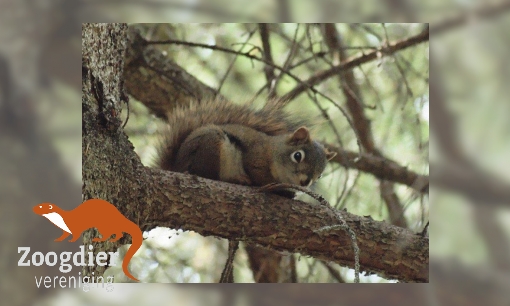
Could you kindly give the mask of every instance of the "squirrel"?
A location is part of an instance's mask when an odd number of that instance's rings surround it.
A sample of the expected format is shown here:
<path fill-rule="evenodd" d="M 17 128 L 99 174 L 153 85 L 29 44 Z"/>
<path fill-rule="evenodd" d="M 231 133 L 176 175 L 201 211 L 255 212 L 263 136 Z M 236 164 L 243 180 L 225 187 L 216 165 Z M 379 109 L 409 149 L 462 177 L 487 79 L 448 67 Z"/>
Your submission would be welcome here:
<path fill-rule="evenodd" d="M 155 163 L 160 169 L 192 174 L 211 179 L 251 186 L 262 186 L 273 183 L 288 183 L 308 187 L 320 177 L 327 164 L 336 154 L 327 150 L 318 142 L 311 138 L 309 130 L 303 121 L 288 115 L 271 103 L 267 103 L 262 109 L 256 110 L 245 105 L 239 105 L 220 99 L 191 102 L 190 106 L 178 108 L 167 114 L 169 129 L 159 148 Z M 228 259 L 219 282 L 233 282 L 232 268 L 233 258 L 238 247 L 238 241 L 229 241 Z M 295 193 L 282 191 L 277 193 L 293 198 Z"/>
<path fill-rule="evenodd" d="M 319 178 L 327 163 L 337 154 L 327 150 L 319 143 L 311 138 L 309 130 L 301 120 L 293 119 L 278 108 L 256 110 L 244 105 L 239 105 L 219 99 L 191 103 L 191 106 L 178 108 L 169 114 L 167 119 L 170 129 L 158 150 L 156 165 L 163 170 L 193 174 L 210 179 L 251 186 L 262 186 L 273 183 L 287 183 L 308 187 Z"/>

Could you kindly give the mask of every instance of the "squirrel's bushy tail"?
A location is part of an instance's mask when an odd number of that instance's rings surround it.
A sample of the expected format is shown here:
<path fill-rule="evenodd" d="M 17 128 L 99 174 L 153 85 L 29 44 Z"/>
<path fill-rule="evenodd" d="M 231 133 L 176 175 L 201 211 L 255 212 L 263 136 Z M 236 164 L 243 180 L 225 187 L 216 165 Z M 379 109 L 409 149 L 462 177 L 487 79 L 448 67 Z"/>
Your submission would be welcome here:
<path fill-rule="evenodd" d="M 216 125 L 235 124 L 246 126 L 269 135 L 277 135 L 287 133 L 293 131 L 305 123 L 304 121 L 291 117 L 279 108 L 264 108 L 256 110 L 246 105 L 239 105 L 220 99 L 192 102 L 188 107 L 179 107 L 169 113 L 167 118 L 169 129 L 161 143 L 155 163 L 157 167 L 167 170 L 172 170 L 172 166 L 178 149 L 190 133 L 198 128 L 212 124 Z"/>

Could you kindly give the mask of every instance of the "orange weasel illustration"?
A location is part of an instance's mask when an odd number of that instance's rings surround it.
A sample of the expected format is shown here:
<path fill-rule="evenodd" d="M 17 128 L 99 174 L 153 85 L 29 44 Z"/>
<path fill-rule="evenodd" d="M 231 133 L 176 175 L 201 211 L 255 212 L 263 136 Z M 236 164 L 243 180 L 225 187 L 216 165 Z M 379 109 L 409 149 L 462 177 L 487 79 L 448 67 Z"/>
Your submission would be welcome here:
<path fill-rule="evenodd" d="M 123 237 L 123 232 L 128 233 L 132 238 L 132 244 L 129 248 L 123 260 L 122 268 L 125 275 L 133 280 L 138 281 L 128 270 L 128 264 L 133 256 L 142 244 L 143 236 L 139 226 L 134 223 L 121 214 L 115 206 L 105 200 L 97 199 L 91 199 L 84 202 L 74 209 L 66 211 L 54 204 L 50 203 L 42 203 L 34 207 L 33 211 L 37 214 L 45 217 L 57 226 L 63 230 L 63 234 L 54 241 L 62 241 L 71 234 L 73 236 L 68 242 L 73 242 L 77 240 L 85 230 L 95 227 L 99 231 L 103 238 L 95 238 L 91 240 L 97 242 L 106 241 L 111 235 L 116 234 L 109 241 L 113 242 L 118 240 Z"/>

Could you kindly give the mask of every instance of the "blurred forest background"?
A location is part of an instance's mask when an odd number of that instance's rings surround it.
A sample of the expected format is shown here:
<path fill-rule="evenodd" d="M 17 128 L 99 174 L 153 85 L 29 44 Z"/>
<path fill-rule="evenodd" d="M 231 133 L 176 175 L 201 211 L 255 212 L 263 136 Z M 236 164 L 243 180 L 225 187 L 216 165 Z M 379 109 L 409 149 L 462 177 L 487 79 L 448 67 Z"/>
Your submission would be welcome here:
<path fill-rule="evenodd" d="M 372 3 L 362 2 L 304 1 L 298 5 L 288 1 L 240 1 L 236 3 L 220 1 L 142 1 L 138 3 L 118 1 L 28 1 L 8 0 L 1 2 L 0 53 L 2 61 L 0 139 L 3 145 L 17 150 L 1 150 L 0 159 L 2 172 L 0 222 L 2 227 L 0 305 L 31 305 L 35 299 L 47 305 L 84 305 L 107 300 L 113 305 L 140 304 L 164 300 L 189 305 L 196 303 L 222 304 L 238 286 L 205 291 L 200 287 L 179 287 L 151 285 L 117 285 L 114 293 L 36 290 L 33 281 L 34 269 L 16 267 L 18 245 L 38 246 L 39 251 L 56 249 L 47 239 L 53 231 L 51 224 L 32 215 L 27 219 L 25 211 L 44 199 L 72 208 L 81 201 L 80 184 L 81 173 L 80 104 L 81 22 L 108 21 L 152 22 L 169 20 L 185 22 L 224 22 L 229 20 L 266 22 L 277 21 L 321 21 L 430 22 L 431 86 L 430 92 L 432 145 L 429 156 L 432 163 L 431 210 L 431 284 L 419 286 L 357 286 L 336 286 L 263 287 L 239 290 L 239 302 L 271 305 L 336 305 L 340 301 L 349 305 L 444 305 L 508 305 L 510 301 L 510 254 L 509 171 L 508 82 L 509 78 L 508 49 L 509 1 L 431 2 L 388 0 Z M 143 143 L 137 143 L 139 155 L 149 154 L 141 151 Z M 357 186 L 367 179 L 360 175 Z M 347 141 L 350 137 L 348 131 L 343 131 Z M 374 216 L 384 217 L 384 210 Z M 390 156 L 386 145 L 383 152 Z M 381 24 L 369 25 L 381 29 Z"/>
<path fill-rule="evenodd" d="M 165 61 L 173 62 L 200 82 L 199 86 L 212 88 L 212 95 L 220 95 L 236 103 L 247 103 L 260 108 L 270 97 L 290 99 L 285 110 L 316 123 L 314 134 L 317 139 L 342 150 L 340 162 L 332 163 L 314 189 L 335 207 L 362 216 L 368 216 L 419 232 L 423 229 L 428 220 L 428 198 L 425 194 L 428 189 L 428 52 L 427 35 L 420 41 L 403 45 L 402 49 L 385 56 L 383 47 L 410 39 L 427 31 L 427 25 L 420 24 L 184 24 L 144 24 L 131 26 L 131 31 L 139 34 L 165 56 Z M 146 240 L 146 251 L 135 257 L 139 265 L 138 275 L 148 273 L 148 282 L 215 282 L 223 267 L 227 252 L 226 242 L 212 237 L 205 238 L 192 232 L 175 235 L 175 231 L 165 232 L 162 228 L 148 234 L 155 239 Z M 194 98 L 212 98 L 197 92 L 186 93 L 187 85 L 182 90 L 168 85 L 167 96 L 154 98 L 152 83 L 163 83 L 165 78 L 172 78 L 166 67 L 158 67 L 155 61 L 155 76 L 144 83 L 129 68 L 126 73 L 126 86 L 129 93 L 146 102 L 151 110 L 134 100 L 129 104 L 129 117 L 125 130 L 142 160 L 149 167 L 154 157 L 157 144 L 164 132 L 164 121 L 149 114 L 163 115 L 160 104 L 186 105 Z M 297 256 L 297 282 L 352 282 L 353 274 L 349 269 L 311 258 Z M 344 73 L 337 73 L 310 89 L 305 88 L 300 95 L 292 91 L 308 79 L 330 69 L 341 62 L 368 54 L 374 54 L 379 50 L 377 57 Z M 236 257 L 235 282 L 253 282 L 253 276 L 247 265 L 246 255 L 241 248 Z M 384 165 L 393 162 L 403 167 L 400 176 L 414 176 L 402 184 L 394 184 Z M 362 278 L 362 282 L 379 282 L 384 280 L 374 276 Z M 356 165 L 355 159 L 361 159 L 369 165 L 364 168 Z M 179 83 L 180 74 L 173 73 L 174 79 L 167 83 Z M 370 158 L 381 156 L 381 163 L 372 162 Z M 375 176 L 390 177 L 384 181 Z"/>

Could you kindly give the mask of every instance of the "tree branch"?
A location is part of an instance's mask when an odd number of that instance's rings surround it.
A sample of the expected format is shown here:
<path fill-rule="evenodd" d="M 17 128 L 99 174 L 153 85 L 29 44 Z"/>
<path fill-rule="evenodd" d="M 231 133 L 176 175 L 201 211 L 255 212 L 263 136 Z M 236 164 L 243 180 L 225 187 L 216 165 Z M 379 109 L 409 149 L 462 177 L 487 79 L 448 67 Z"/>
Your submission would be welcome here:
<path fill-rule="evenodd" d="M 125 85 L 128 93 L 138 100 L 143 102 L 155 115 L 162 118 L 166 118 L 166 114 L 178 105 L 188 105 L 191 99 L 195 99 L 199 100 L 204 99 L 213 98 L 217 96 L 217 92 L 199 81 L 175 63 L 169 60 L 161 51 L 156 48 L 146 46 L 145 41 L 140 35 L 135 28 L 131 27 L 128 30 L 128 45 L 125 62 L 124 73 Z"/>
<path fill-rule="evenodd" d="M 141 205 L 139 220 L 147 220 L 141 225 L 144 230 L 149 230 L 157 226 L 193 230 L 204 236 L 213 235 L 231 240 L 236 239 L 268 246 L 277 250 L 303 254 L 327 261 L 333 261 L 341 265 L 353 268 L 354 263 L 350 237 L 340 228 L 322 232 L 316 232 L 320 228 L 337 226 L 339 223 L 336 214 L 340 214 L 356 234 L 360 251 L 360 261 L 361 269 L 390 279 L 394 278 L 406 282 L 428 282 L 428 238 L 415 234 L 410 231 L 383 222 L 361 217 L 318 204 L 311 204 L 285 198 L 270 194 L 261 193 L 258 189 L 205 179 L 194 176 L 155 169 L 145 168 L 144 180 L 139 178 L 137 183 L 148 188 L 147 193 L 152 196 L 132 205 Z"/>
<path fill-rule="evenodd" d="M 429 187 L 429 176 L 418 174 L 406 168 L 391 160 L 384 157 L 367 154 L 360 154 L 356 152 L 343 150 L 337 147 L 328 144 L 324 145 L 331 151 L 337 152 L 337 155 L 330 161 L 336 162 L 349 169 L 356 169 L 362 172 L 369 173 L 380 179 L 400 183 L 406 185 L 422 193 L 428 193 Z"/>
<path fill-rule="evenodd" d="M 295 98 L 311 87 L 331 77 L 335 76 L 339 73 L 371 61 L 380 57 L 381 55 L 394 53 L 416 45 L 429 40 L 429 31 L 427 28 L 426 30 L 415 36 L 395 42 L 389 44 L 369 53 L 356 56 L 347 59 L 339 64 L 334 66 L 327 70 L 320 72 L 299 84 L 292 90 L 282 97 L 282 100 L 291 100 Z"/>
<path fill-rule="evenodd" d="M 264 59 L 274 65 L 274 61 L 272 55 L 271 49 L 271 45 L 269 41 L 269 33 L 268 24 L 262 23 L 258 25 L 263 46 L 263 53 Z M 272 99 L 277 96 L 276 91 L 276 79 L 273 66 L 267 65 L 264 67 L 264 71 L 268 85 L 268 89 L 269 93 L 268 95 L 268 99 Z"/>

